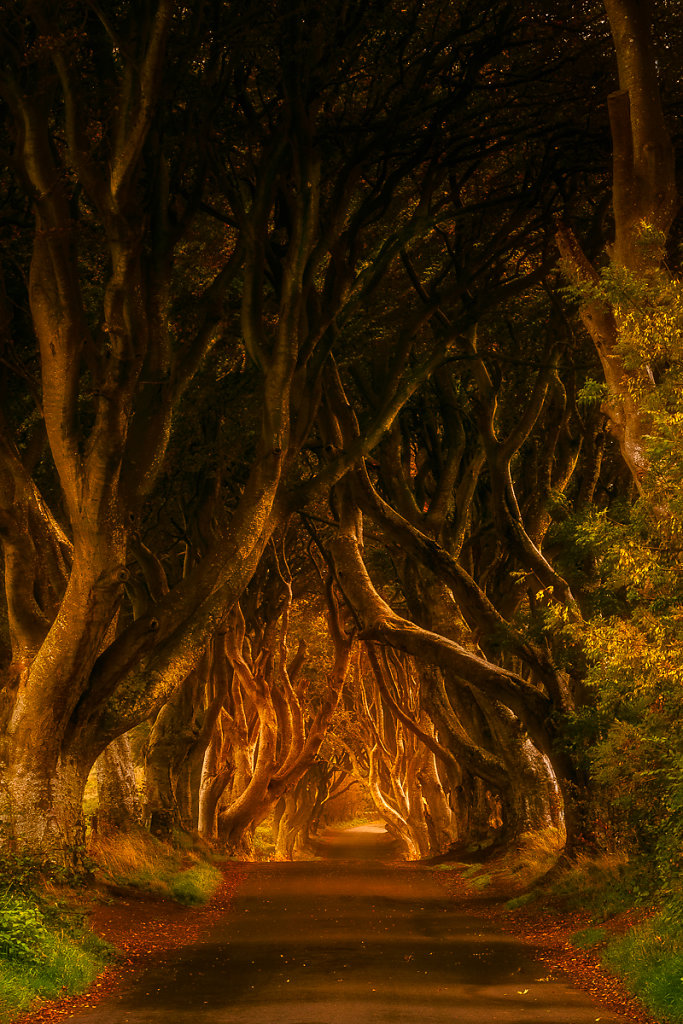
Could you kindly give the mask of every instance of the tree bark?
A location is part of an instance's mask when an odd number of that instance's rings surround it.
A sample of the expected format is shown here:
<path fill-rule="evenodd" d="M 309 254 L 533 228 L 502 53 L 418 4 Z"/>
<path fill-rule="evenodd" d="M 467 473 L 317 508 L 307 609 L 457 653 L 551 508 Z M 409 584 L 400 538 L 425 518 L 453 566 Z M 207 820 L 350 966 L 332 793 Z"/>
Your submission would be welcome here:
<path fill-rule="evenodd" d="M 135 776 L 135 771 L 129 737 L 124 735 L 109 745 L 96 761 L 98 800 L 97 827 L 100 832 L 115 829 L 127 829 L 141 821 L 141 806 Z"/>

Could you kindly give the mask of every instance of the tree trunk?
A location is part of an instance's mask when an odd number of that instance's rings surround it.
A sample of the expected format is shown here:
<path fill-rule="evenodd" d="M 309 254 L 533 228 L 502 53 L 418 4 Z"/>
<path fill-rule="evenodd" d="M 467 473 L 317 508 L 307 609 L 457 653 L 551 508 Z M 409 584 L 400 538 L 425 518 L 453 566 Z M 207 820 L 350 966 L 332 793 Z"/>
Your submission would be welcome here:
<path fill-rule="evenodd" d="M 508 768 L 511 784 L 509 792 L 504 795 L 503 810 L 507 839 L 514 841 L 525 833 L 546 832 L 550 829 L 556 829 L 558 836 L 558 848 L 564 841 L 564 818 L 559 785 L 549 761 L 533 744 L 516 719 L 508 710 L 500 707 L 484 708 L 492 731 L 497 738 L 503 758 Z"/>
<path fill-rule="evenodd" d="M 418 773 L 417 777 L 428 812 L 427 824 L 429 831 L 430 850 L 435 853 L 443 853 L 458 837 L 458 833 L 455 816 L 449 806 L 446 794 L 439 778 L 434 754 L 427 752 L 425 763 Z"/>
<path fill-rule="evenodd" d="M 85 824 L 83 814 L 83 797 L 86 783 L 92 764 L 67 755 L 59 756 L 56 767 L 50 752 L 37 747 L 29 765 L 22 759 L 12 762 L 2 773 L 0 780 L 0 807 L 2 811 L 2 840 L 8 848 L 48 857 L 58 863 L 70 866 L 81 864 L 85 850 Z"/>
<path fill-rule="evenodd" d="M 199 835 L 210 841 L 217 839 L 217 821 L 218 807 L 222 797 L 234 773 L 234 765 L 221 757 L 223 743 L 217 727 L 204 754 L 199 792 L 198 809 L 198 829 Z"/>
<path fill-rule="evenodd" d="M 145 826 L 159 839 L 170 840 L 175 825 L 179 823 L 179 818 L 171 775 L 176 748 L 176 729 L 183 724 L 178 721 L 179 707 L 175 702 L 168 702 L 159 712 L 150 733 L 145 754 L 144 772 L 143 809 L 142 819 Z"/>
<path fill-rule="evenodd" d="M 111 829 L 125 829 L 139 822 L 141 818 L 141 807 L 136 782 L 129 737 L 124 735 L 109 745 L 96 761 L 98 796 L 98 808 L 97 823 L 99 832 Z"/>
<path fill-rule="evenodd" d="M 218 819 L 218 836 L 231 850 L 238 850 L 242 848 L 243 839 L 252 825 L 257 823 L 263 818 L 277 798 L 268 799 L 268 788 L 272 778 L 276 759 L 277 733 L 277 718 L 272 701 L 268 695 L 260 693 L 257 700 L 257 711 L 259 718 L 259 745 L 253 773 L 245 789 L 235 797 L 230 806 L 220 812 Z"/>
<path fill-rule="evenodd" d="M 275 859 L 292 860 L 295 854 L 304 850 L 308 842 L 312 820 L 322 801 L 321 794 L 325 792 L 327 787 L 327 766 L 322 762 L 313 765 L 299 781 L 294 789 L 287 792 L 281 800 L 280 805 L 281 810 L 277 827 L 276 848 Z"/>
<path fill-rule="evenodd" d="M 678 207 L 674 151 L 663 113 L 657 78 L 657 64 L 652 40 L 650 4 L 639 0 L 604 0 L 617 56 L 620 89 L 608 97 L 613 153 L 612 195 L 616 238 L 608 253 L 614 266 L 642 278 L 661 268 L 664 258 L 664 245 Z M 588 299 L 581 306 L 581 317 L 592 338 L 601 361 L 609 395 L 603 409 L 608 414 L 610 431 L 617 437 L 622 455 L 639 490 L 647 467 L 643 443 L 653 424 L 634 395 L 650 389 L 652 383 L 644 368 L 633 371 L 624 360 L 621 344 L 629 338 L 622 335 L 619 311 L 602 299 Z M 571 230 L 562 226 L 557 235 L 558 247 L 570 277 L 587 290 L 599 285 L 599 274 L 587 259 Z"/>

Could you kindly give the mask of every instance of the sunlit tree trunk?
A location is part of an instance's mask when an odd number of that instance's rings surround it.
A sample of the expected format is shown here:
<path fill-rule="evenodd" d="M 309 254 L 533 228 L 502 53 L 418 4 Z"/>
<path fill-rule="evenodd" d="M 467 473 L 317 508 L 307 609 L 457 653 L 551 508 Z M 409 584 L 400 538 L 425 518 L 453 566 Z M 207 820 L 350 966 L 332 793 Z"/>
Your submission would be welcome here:
<path fill-rule="evenodd" d="M 430 851 L 434 853 L 443 853 L 458 837 L 458 825 L 456 816 L 450 805 L 441 779 L 438 773 L 435 755 L 431 751 L 426 751 L 423 766 L 419 769 L 418 780 L 421 792 L 426 804 Z"/>
<path fill-rule="evenodd" d="M 234 765 L 229 759 L 231 748 L 224 740 L 220 719 L 215 726 L 204 756 L 198 796 L 198 833 L 208 840 L 215 840 L 217 836 L 217 817 L 220 800 L 235 771 Z"/>
<path fill-rule="evenodd" d="M 111 743 L 95 762 L 98 794 L 98 807 L 97 822 L 99 831 L 105 831 L 109 829 L 125 829 L 139 823 L 141 819 L 141 805 L 135 775 L 135 770 L 129 737 L 124 735 Z"/>
<path fill-rule="evenodd" d="M 305 849 L 309 837 L 312 818 L 318 806 L 321 788 L 325 784 L 326 768 L 325 764 L 313 765 L 294 788 L 288 791 L 281 800 L 278 806 L 275 858 L 281 860 L 292 860 L 296 853 Z"/>

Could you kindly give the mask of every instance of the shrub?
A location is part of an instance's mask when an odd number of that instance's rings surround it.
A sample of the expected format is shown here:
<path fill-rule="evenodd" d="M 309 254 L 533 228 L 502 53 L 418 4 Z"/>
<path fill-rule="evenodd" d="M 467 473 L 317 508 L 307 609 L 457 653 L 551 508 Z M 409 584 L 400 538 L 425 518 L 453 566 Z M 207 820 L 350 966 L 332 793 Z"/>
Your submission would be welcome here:
<path fill-rule="evenodd" d="M 65 992 L 72 994 L 86 990 L 111 958 L 113 949 L 82 924 L 79 916 L 47 903 L 42 895 L 34 897 L 41 900 L 43 910 L 29 896 L 5 896 L 0 899 L 0 1008 L 0 1024 L 7 1024 L 16 1013 L 28 1010 L 37 997 L 56 998 Z"/>
<path fill-rule="evenodd" d="M 47 932 L 42 915 L 38 907 L 27 898 L 3 896 L 0 900 L 0 955 L 6 959 L 35 963 L 42 957 L 41 949 L 47 937 Z"/>
<path fill-rule="evenodd" d="M 639 860 L 629 861 L 625 854 L 603 854 L 596 857 L 580 854 L 571 866 L 562 873 L 547 890 L 551 896 L 558 898 L 566 910 L 587 910 L 595 920 L 604 920 L 623 910 L 648 903 L 654 889 L 646 865 Z"/>
<path fill-rule="evenodd" d="M 37 997 L 56 998 L 64 993 L 75 994 L 88 988 L 103 969 L 110 958 L 103 943 L 97 951 L 82 948 L 75 939 L 47 930 L 37 949 L 33 962 L 0 958 L 0 1023 L 5 1024 L 12 1019 L 16 1013 L 28 1010 Z"/>

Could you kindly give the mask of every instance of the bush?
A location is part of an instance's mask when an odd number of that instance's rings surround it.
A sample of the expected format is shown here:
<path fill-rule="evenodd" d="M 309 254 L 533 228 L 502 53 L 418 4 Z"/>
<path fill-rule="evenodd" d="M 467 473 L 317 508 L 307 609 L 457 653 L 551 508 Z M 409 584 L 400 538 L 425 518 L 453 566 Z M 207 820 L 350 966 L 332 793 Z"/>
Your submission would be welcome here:
<path fill-rule="evenodd" d="M 547 890 L 548 894 L 558 899 L 566 911 L 587 910 L 595 920 L 605 920 L 623 910 L 647 904 L 652 897 L 654 885 L 648 866 L 638 858 L 630 862 L 625 854 L 605 854 L 595 857 L 580 854 L 574 862 Z"/>
<path fill-rule="evenodd" d="M 112 948 L 82 924 L 80 918 L 62 907 L 49 906 L 43 896 L 5 896 L 0 899 L 0 1008 L 0 1023 L 5 1024 L 17 1013 L 28 1010 L 37 997 L 56 998 L 65 992 L 72 994 L 86 990 L 111 958 Z M 42 909 L 37 902 L 40 898 Z"/>
<path fill-rule="evenodd" d="M 37 997 L 57 999 L 63 993 L 74 994 L 83 991 L 89 987 L 110 959 L 104 943 L 98 951 L 83 949 L 73 938 L 47 931 L 37 948 L 33 961 L 0 959 L 0 1023 L 5 1024 L 17 1013 L 28 1010 Z"/>
<path fill-rule="evenodd" d="M 36 905 L 26 898 L 5 896 L 0 898 L 0 956 L 6 959 L 23 961 L 27 963 L 36 963 L 41 957 L 41 948 L 47 937 L 47 932 L 41 912 Z"/>

